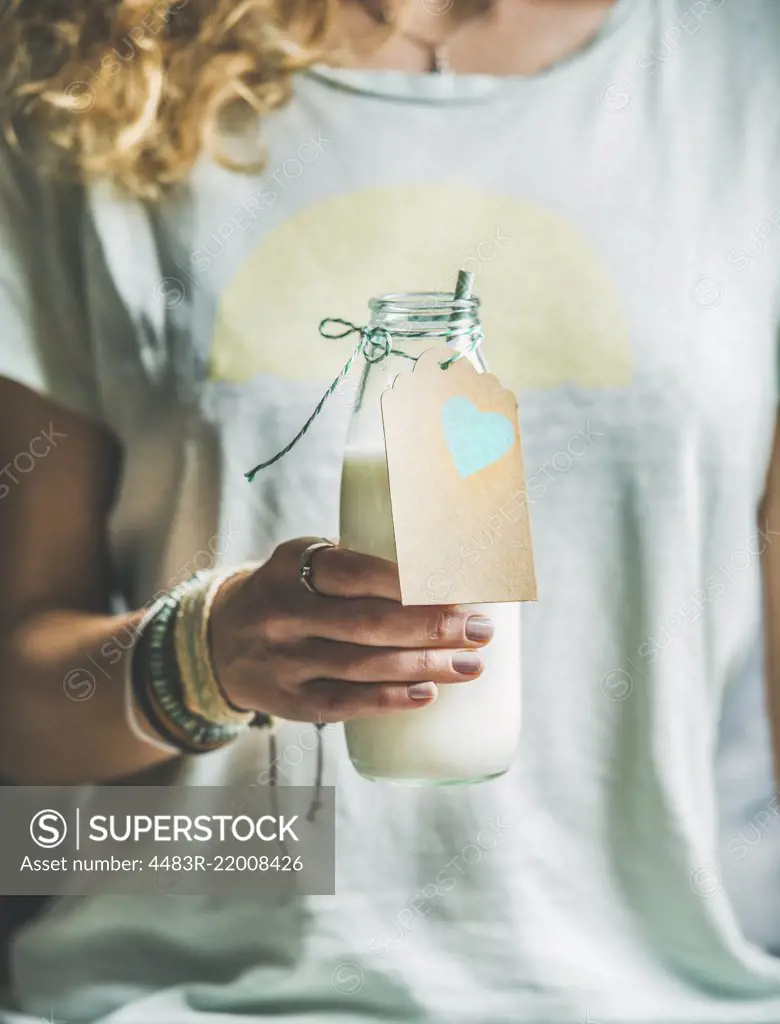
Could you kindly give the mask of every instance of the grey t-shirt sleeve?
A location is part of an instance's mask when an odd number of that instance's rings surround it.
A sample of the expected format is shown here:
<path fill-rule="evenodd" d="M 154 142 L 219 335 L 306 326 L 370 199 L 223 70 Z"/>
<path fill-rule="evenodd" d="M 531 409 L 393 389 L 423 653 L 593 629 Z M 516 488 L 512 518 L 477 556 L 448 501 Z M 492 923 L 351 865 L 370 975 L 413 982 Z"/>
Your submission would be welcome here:
<path fill-rule="evenodd" d="M 79 186 L 41 178 L 4 144 L 0 142 L 0 375 L 15 381 L 75 411 L 102 420 L 100 396 L 92 356 L 83 286 L 81 240 L 83 193 Z"/>

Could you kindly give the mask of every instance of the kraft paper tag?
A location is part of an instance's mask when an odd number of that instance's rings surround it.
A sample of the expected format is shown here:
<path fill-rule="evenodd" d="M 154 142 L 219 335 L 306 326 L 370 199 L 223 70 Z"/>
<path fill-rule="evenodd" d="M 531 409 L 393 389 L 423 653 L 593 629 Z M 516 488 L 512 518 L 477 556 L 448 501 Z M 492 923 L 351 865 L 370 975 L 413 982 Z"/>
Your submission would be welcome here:
<path fill-rule="evenodd" d="M 392 514 L 403 604 L 408 605 L 534 601 L 537 596 L 516 398 L 491 374 L 480 374 L 465 357 L 442 370 L 440 364 L 453 356 L 450 350 L 439 346 L 421 355 L 412 373 L 400 375 L 381 398 L 389 476 Z"/>

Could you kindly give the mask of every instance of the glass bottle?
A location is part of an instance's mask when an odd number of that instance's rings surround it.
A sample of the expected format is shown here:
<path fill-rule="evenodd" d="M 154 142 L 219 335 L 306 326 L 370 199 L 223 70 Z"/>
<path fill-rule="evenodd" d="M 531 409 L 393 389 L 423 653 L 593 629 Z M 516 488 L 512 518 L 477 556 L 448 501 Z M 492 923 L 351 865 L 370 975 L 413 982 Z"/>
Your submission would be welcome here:
<path fill-rule="evenodd" d="M 366 778 L 413 785 L 441 785 L 482 781 L 505 773 L 513 760 L 519 739 L 521 674 L 520 653 L 520 604 L 469 605 L 470 613 L 487 615 L 496 627 L 493 638 L 482 651 L 485 668 L 475 681 L 438 685 L 438 698 L 422 708 L 349 721 L 345 727 L 349 755 L 357 771 Z M 408 293 L 371 299 L 371 327 L 383 329 L 391 346 L 390 355 L 363 366 L 348 436 L 342 476 L 340 541 L 342 546 L 395 561 L 396 557 L 380 399 L 400 373 L 412 372 L 415 359 L 431 346 L 444 344 L 469 359 L 479 372 L 487 372 L 480 348 L 472 345 L 473 332 L 479 331 L 478 299 L 455 299 L 448 293 Z"/>

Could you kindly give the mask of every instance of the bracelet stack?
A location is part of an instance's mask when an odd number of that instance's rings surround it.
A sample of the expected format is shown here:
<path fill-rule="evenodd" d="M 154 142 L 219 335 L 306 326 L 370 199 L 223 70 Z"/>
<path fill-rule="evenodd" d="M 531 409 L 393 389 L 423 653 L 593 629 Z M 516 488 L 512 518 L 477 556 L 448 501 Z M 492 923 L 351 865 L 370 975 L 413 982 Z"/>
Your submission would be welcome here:
<path fill-rule="evenodd" d="M 234 707 L 222 690 L 212 664 L 208 635 L 210 610 L 219 587 L 239 569 L 224 573 L 199 573 L 162 596 L 150 609 L 133 650 L 131 669 L 132 692 L 144 716 L 157 734 L 168 744 L 186 753 L 205 753 L 225 746 L 250 726 L 263 727 L 272 724 L 271 716 Z"/>

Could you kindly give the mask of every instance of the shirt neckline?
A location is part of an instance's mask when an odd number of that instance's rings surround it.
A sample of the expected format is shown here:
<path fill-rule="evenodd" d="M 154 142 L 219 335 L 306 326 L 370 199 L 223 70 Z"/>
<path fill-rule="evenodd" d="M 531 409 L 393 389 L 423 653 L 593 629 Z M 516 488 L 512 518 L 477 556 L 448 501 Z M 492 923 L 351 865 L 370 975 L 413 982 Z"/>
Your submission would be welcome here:
<path fill-rule="evenodd" d="M 413 102 L 452 104 L 489 101 L 522 90 L 530 90 L 568 73 L 613 41 L 630 17 L 646 4 L 647 0 L 615 0 L 598 31 L 584 46 L 541 71 L 531 75 L 498 76 L 487 74 L 435 74 L 388 70 L 340 68 L 323 64 L 314 65 L 304 73 L 309 78 L 340 90 L 369 96 Z"/>

